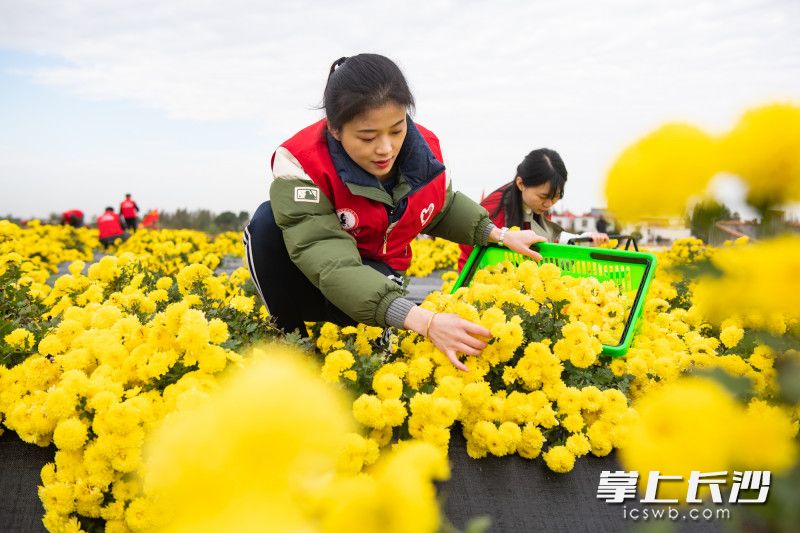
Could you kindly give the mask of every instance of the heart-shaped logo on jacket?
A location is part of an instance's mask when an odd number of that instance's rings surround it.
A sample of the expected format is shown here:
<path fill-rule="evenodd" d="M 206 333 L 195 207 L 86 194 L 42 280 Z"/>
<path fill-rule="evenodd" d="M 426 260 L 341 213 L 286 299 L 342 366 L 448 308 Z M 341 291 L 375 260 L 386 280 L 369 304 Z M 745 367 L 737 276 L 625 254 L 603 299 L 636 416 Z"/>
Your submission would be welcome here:
<path fill-rule="evenodd" d="M 427 224 L 433 214 L 435 208 L 434 203 L 430 203 L 428 207 L 420 211 L 420 221 L 423 228 Z"/>

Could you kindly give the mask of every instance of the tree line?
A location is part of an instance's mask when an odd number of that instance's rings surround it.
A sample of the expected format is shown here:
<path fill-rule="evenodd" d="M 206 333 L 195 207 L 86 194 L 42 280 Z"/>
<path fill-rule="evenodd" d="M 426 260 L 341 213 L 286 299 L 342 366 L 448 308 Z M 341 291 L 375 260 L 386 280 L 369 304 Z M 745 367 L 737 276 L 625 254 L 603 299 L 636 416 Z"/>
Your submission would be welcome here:
<path fill-rule="evenodd" d="M 177 229 L 191 229 L 211 233 L 217 233 L 225 231 L 241 231 L 250 218 L 250 214 L 246 211 L 241 211 L 237 214 L 231 211 L 224 211 L 218 214 L 206 209 L 199 209 L 190 211 L 186 209 L 178 209 L 172 212 L 160 212 L 158 225 L 162 228 Z"/>

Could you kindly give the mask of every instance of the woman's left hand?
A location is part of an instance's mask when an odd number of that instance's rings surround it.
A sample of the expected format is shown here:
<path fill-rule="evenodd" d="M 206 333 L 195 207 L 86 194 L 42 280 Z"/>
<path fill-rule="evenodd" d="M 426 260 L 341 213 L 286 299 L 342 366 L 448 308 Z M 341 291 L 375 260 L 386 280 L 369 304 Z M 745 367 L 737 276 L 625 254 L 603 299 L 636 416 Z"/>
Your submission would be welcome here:
<path fill-rule="evenodd" d="M 513 251 L 520 253 L 537 261 L 541 260 L 542 256 L 537 252 L 529 248 L 535 243 L 548 241 L 531 230 L 523 230 L 519 231 L 507 231 L 503 240 L 503 245 Z M 501 229 L 497 228 L 490 233 L 490 240 L 494 242 L 499 242 Z"/>

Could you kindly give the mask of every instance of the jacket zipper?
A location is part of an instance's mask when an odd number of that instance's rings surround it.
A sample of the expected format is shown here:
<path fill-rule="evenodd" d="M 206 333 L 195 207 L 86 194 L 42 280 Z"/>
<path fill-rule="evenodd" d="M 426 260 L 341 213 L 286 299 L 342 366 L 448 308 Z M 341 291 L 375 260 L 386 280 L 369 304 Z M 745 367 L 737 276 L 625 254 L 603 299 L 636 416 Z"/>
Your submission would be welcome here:
<path fill-rule="evenodd" d="M 383 246 L 383 254 L 385 255 L 387 252 L 387 243 L 389 234 L 398 222 L 394 222 L 389 225 L 384 235 Z"/>

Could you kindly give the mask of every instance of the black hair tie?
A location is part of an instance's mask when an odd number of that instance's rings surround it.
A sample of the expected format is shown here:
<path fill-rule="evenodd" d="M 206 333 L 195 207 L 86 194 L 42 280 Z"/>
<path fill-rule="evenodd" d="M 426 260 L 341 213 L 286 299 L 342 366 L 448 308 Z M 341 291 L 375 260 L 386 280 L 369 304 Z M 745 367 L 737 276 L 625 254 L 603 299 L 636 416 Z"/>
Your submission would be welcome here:
<path fill-rule="evenodd" d="M 329 76 L 332 74 L 345 63 L 348 58 L 347 56 L 343 56 L 335 61 L 334 62 L 331 67 L 329 74 Z"/>

